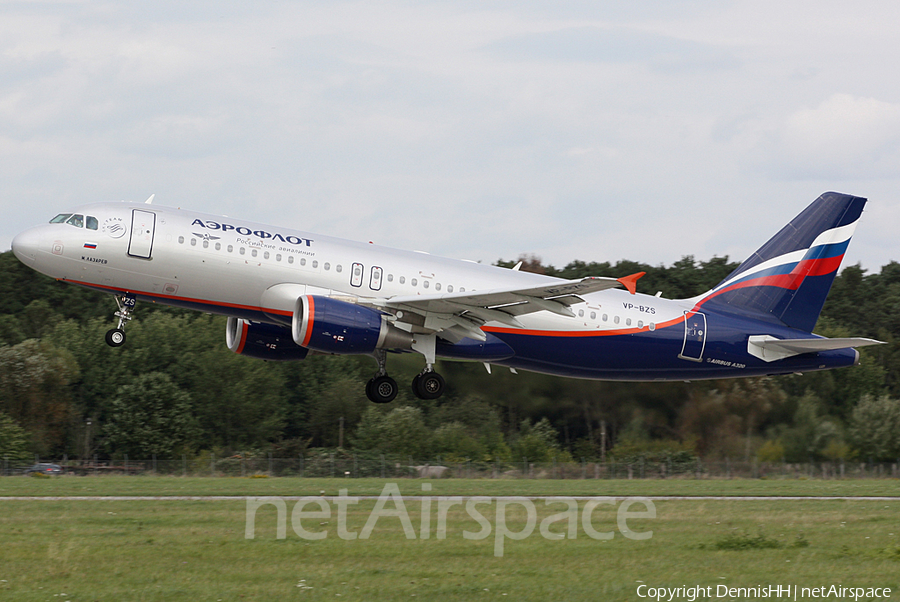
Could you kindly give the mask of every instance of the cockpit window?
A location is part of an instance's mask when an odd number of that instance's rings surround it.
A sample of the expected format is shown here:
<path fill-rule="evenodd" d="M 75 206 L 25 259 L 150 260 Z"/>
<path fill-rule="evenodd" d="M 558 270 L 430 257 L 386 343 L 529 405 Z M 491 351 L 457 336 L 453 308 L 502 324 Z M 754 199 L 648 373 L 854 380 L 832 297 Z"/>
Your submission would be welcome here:
<path fill-rule="evenodd" d="M 98 230 L 98 219 L 93 216 L 86 216 L 86 228 L 93 230 Z"/>
<path fill-rule="evenodd" d="M 84 227 L 84 216 L 79 214 L 74 214 L 68 219 L 66 223 L 80 228 Z"/>
<path fill-rule="evenodd" d="M 51 220 L 50 219 L 50 223 L 62 223 L 66 221 L 73 214 L 63 213 L 65 214 L 60 214 L 55 217 Z"/>

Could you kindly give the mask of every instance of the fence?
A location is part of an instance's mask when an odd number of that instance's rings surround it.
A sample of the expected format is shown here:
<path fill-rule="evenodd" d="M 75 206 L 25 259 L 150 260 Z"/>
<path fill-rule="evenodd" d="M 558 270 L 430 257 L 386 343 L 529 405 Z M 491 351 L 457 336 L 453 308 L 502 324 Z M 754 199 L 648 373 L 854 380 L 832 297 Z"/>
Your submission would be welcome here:
<path fill-rule="evenodd" d="M 624 461 L 530 462 L 526 457 L 517 462 L 444 462 L 439 458 L 428 461 L 382 455 L 321 454 L 291 458 L 208 457 L 203 459 L 193 458 L 134 460 L 98 461 L 96 457 L 88 461 L 71 462 L 65 457 L 59 460 L 35 459 L 35 463 L 57 464 L 65 474 L 88 476 L 109 475 L 142 475 L 238 477 L 266 476 L 277 477 L 385 478 L 569 479 L 654 479 L 677 478 L 709 479 L 750 478 L 900 478 L 898 463 L 879 463 L 846 461 L 801 463 L 742 461 L 729 460 L 709 462 L 699 459 L 675 462 Z M 4 457 L 0 475 L 9 476 L 27 473 L 29 466 L 13 465 Z"/>

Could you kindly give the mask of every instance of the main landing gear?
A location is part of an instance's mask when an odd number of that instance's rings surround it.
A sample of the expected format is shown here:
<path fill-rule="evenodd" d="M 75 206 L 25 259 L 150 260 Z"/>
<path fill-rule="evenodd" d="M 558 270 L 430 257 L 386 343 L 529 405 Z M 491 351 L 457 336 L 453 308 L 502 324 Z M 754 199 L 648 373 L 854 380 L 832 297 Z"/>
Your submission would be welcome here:
<path fill-rule="evenodd" d="M 124 330 L 125 324 L 133 318 L 132 313 L 136 304 L 136 298 L 129 295 L 118 295 L 115 297 L 119 310 L 114 315 L 119 318 L 117 327 L 108 331 L 105 336 L 106 343 L 112 347 L 120 347 L 126 342 L 126 336 Z"/>
<path fill-rule="evenodd" d="M 375 403 L 389 403 L 395 398 L 398 392 L 398 387 L 397 383 L 394 379 L 387 375 L 386 368 L 386 351 L 382 349 L 376 349 L 373 355 L 378 363 L 379 369 L 373 378 L 369 380 L 366 386 L 366 394 L 369 400 Z"/>
<path fill-rule="evenodd" d="M 394 379 L 387 375 L 386 368 L 386 351 L 379 349 L 374 352 L 374 356 L 380 368 L 373 378 L 369 380 L 366 386 L 366 394 L 369 400 L 376 403 L 388 403 L 394 400 L 399 390 L 397 383 Z M 415 396 L 424 400 L 433 400 L 439 398 L 444 390 L 445 382 L 441 375 L 434 371 L 432 363 L 428 363 L 425 370 L 414 378 L 412 382 L 412 390 Z"/>
<path fill-rule="evenodd" d="M 412 384 L 413 393 L 419 398 L 425 400 L 433 400 L 439 398 L 442 394 L 444 389 L 445 383 L 444 379 L 429 365 L 423 372 L 414 377 Z"/>

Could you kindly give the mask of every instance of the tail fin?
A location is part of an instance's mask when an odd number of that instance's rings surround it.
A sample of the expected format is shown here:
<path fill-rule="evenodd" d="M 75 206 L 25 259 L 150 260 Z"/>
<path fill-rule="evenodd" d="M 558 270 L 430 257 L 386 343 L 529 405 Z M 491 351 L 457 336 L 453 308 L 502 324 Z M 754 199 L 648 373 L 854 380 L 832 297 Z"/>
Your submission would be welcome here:
<path fill-rule="evenodd" d="M 758 318 L 773 318 L 793 328 L 811 332 L 817 320 L 867 199 L 828 191 L 823 194 L 745 261 L 716 287 L 699 298 L 697 305 L 732 313 L 751 314 Z"/>

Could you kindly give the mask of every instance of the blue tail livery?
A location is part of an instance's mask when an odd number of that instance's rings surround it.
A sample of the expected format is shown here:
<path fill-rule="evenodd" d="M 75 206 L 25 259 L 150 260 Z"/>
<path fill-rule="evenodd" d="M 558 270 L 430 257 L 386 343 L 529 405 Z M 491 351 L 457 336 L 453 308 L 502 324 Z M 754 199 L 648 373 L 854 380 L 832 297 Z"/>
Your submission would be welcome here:
<path fill-rule="evenodd" d="M 703 297 L 699 304 L 725 312 L 743 313 L 765 320 L 773 320 L 806 332 L 812 332 L 862 212 L 867 199 L 831 192 L 822 195 L 745 261 L 721 283 Z"/>
<path fill-rule="evenodd" d="M 365 390 L 372 402 L 391 402 L 399 387 L 387 372 L 387 351 L 408 351 L 421 354 L 425 368 L 412 381 L 413 392 L 422 399 L 436 399 L 444 391 L 444 380 L 434 369 L 437 358 L 470 361 L 577 378 L 633 381 L 710 379 L 803 372 L 851 366 L 858 362 L 857 348 L 879 342 L 860 338 L 829 339 L 811 334 L 867 200 L 840 193 L 824 193 L 712 290 L 694 299 L 669 299 L 637 293 L 639 274 L 569 280 L 350 241 L 276 226 L 152 205 L 152 198 L 145 203 L 98 203 L 72 208 L 16 236 L 11 247 L 25 265 L 56 279 L 113 294 L 117 303 L 118 325 L 107 333 L 106 342 L 115 348 L 125 343 L 125 328 L 139 301 L 151 301 L 227 316 L 226 345 L 237 354 L 267 360 L 301 361 L 310 353 L 372 355 L 378 368 Z"/>

